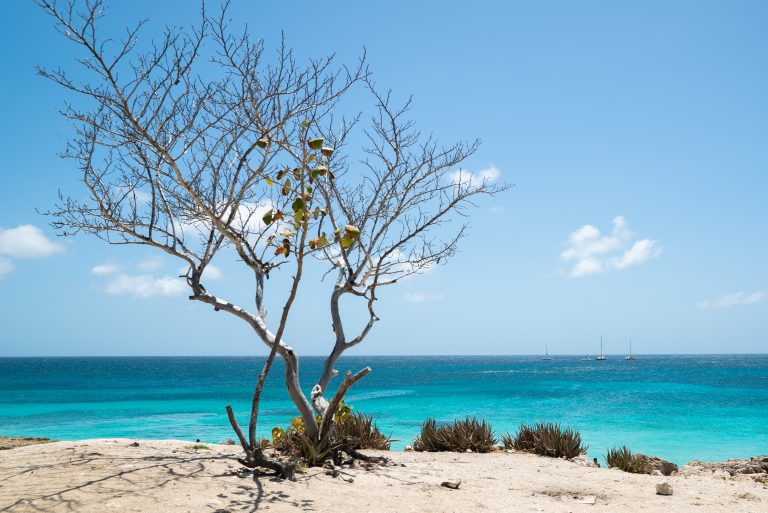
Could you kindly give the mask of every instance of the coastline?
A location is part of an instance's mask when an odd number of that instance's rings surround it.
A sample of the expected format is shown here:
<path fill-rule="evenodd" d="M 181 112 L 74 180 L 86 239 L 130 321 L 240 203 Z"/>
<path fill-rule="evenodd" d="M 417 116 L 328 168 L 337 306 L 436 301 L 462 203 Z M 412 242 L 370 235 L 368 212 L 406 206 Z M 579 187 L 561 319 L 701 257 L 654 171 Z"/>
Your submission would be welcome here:
<path fill-rule="evenodd" d="M 602 461 L 608 449 L 624 445 L 637 452 L 655 455 L 682 466 L 693 459 L 720 461 L 733 457 L 744 458 L 765 453 L 768 442 L 764 419 L 768 404 L 768 356 L 695 356 L 675 357 L 643 355 L 635 362 L 613 360 L 598 362 L 555 356 L 547 363 L 535 357 L 386 357 L 348 356 L 339 362 L 341 371 L 372 366 L 373 372 L 351 389 L 345 401 L 357 411 L 372 415 L 382 431 L 395 439 L 394 450 L 410 446 L 427 416 L 446 423 L 468 415 L 489 420 L 497 436 L 516 432 L 520 423 L 557 422 L 580 432 L 591 457 Z M 120 437 L 146 439 L 198 439 L 215 444 L 233 436 L 223 405 L 231 404 L 240 421 L 247 422 L 253 384 L 263 359 L 259 357 L 78 358 L 8 360 L 0 358 L 0 434 L 19 436 L 42 436 L 58 440 Z M 259 418 L 260 436 L 269 438 L 272 426 L 286 426 L 297 413 L 284 388 L 282 362 L 278 360 L 272 377 L 267 381 Z M 303 358 L 302 371 L 308 382 L 322 371 L 323 358 Z M 419 368 L 420 380 L 412 379 L 414 369 Z"/>
<path fill-rule="evenodd" d="M 586 467 L 573 462 L 521 453 L 494 452 L 485 454 L 393 452 L 365 451 L 389 457 L 390 465 L 368 467 L 362 464 L 342 468 L 339 477 L 328 476 L 323 468 L 311 468 L 291 482 L 243 471 L 235 458 L 241 452 L 238 446 L 218 445 L 197 446 L 194 442 L 175 440 L 94 439 L 43 443 L 0 451 L 0 511 L 22 512 L 33 511 L 210 511 L 219 513 L 267 509 L 278 512 L 304 510 L 327 511 L 511 511 L 630 512 L 704 511 L 753 512 L 768 506 L 768 486 L 742 474 L 732 477 L 708 469 L 668 477 L 627 473 L 614 469 Z M 656 495 L 655 485 L 668 481 L 675 493 L 671 496 Z M 445 480 L 462 482 L 456 491 L 439 485 Z"/>

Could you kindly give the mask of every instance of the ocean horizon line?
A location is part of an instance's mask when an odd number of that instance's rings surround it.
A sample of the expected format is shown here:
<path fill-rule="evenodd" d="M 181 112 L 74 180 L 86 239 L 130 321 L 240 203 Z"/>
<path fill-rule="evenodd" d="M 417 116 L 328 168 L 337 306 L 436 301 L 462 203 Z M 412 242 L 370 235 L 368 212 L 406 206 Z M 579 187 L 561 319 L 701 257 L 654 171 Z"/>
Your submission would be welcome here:
<path fill-rule="evenodd" d="M 83 354 L 85 355 L 0 355 L 0 359 L 27 358 L 59 358 L 63 359 L 70 358 L 243 358 L 266 357 L 266 354 L 226 354 L 206 355 L 184 354 L 138 355 L 127 355 L 123 354 L 105 355 Z M 494 357 L 526 357 L 537 358 L 543 356 L 543 353 L 524 354 L 520 353 L 495 353 L 451 354 L 428 354 L 365 354 L 343 355 L 338 359 L 381 358 L 426 357 L 479 357 L 483 358 Z M 768 352 L 756 353 L 716 353 L 712 352 L 690 353 L 633 353 L 633 356 L 655 357 L 696 356 L 768 356 Z M 548 353 L 548 357 L 591 357 L 597 355 L 592 353 Z M 325 354 L 301 354 L 299 358 L 327 358 Z M 617 353 L 602 353 L 608 357 L 623 357 L 627 355 L 626 351 Z"/>

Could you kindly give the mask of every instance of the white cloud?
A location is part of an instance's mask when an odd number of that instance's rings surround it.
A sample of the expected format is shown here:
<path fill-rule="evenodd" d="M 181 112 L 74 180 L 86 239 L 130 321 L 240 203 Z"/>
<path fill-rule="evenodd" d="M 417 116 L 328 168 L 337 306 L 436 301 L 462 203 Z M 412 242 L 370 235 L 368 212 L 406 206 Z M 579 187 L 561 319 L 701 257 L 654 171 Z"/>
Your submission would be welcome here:
<path fill-rule="evenodd" d="M 164 276 L 160 277 L 156 277 L 148 274 L 135 275 L 120 274 L 109 280 L 104 289 L 107 293 L 117 295 L 129 295 L 140 298 L 163 297 L 178 296 L 185 292 L 186 286 L 184 282 L 177 277 Z"/>
<path fill-rule="evenodd" d="M 405 301 L 415 303 L 438 301 L 444 298 L 443 294 L 439 294 L 420 292 L 409 292 L 404 297 Z"/>
<path fill-rule="evenodd" d="M 747 305 L 757 303 L 764 300 L 767 297 L 765 292 L 761 291 L 758 291 L 750 293 L 742 291 L 726 294 L 718 298 L 699 302 L 696 306 L 700 309 L 718 309 L 727 308 L 739 305 Z"/>
<path fill-rule="evenodd" d="M 497 215 L 504 213 L 504 208 L 501 206 L 493 206 L 488 209 L 488 213 L 492 214 Z"/>
<path fill-rule="evenodd" d="M 478 186 L 485 182 L 495 182 L 501 176 L 501 171 L 493 165 L 489 167 L 476 172 L 472 172 L 464 169 L 461 169 L 451 173 L 448 175 L 451 182 L 455 185 L 474 186 Z"/>
<path fill-rule="evenodd" d="M 13 262 L 9 259 L 0 257 L 0 280 L 6 274 L 10 273 L 14 268 Z"/>
<path fill-rule="evenodd" d="M 635 265 L 641 264 L 650 259 L 658 257 L 661 253 L 661 249 L 656 245 L 656 241 L 648 239 L 644 239 L 635 242 L 633 246 L 623 254 L 620 258 L 617 258 L 612 262 L 616 269 L 623 269 Z"/>
<path fill-rule="evenodd" d="M 110 264 L 103 264 L 95 266 L 91 269 L 91 273 L 97 276 L 105 276 L 109 275 L 114 274 L 121 271 L 122 267 L 118 265 Z"/>
<path fill-rule="evenodd" d="M 162 260 L 157 257 L 150 257 L 152 258 L 147 258 L 139 262 L 136 267 L 139 271 L 147 273 L 148 272 L 154 271 L 162 267 Z"/>
<path fill-rule="evenodd" d="M 586 224 L 570 234 L 566 249 L 560 254 L 561 260 L 573 264 L 567 274 L 572 277 L 579 277 L 611 270 L 619 270 L 643 263 L 660 255 L 661 249 L 654 240 L 648 239 L 633 241 L 633 237 L 623 216 L 617 216 L 612 221 L 613 227 L 610 235 L 602 235 L 599 229 L 592 225 Z"/>
<path fill-rule="evenodd" d="M 30 258 L 45 257 L 63 251 L 63 247 L 47 238 L 40 229 L 32 225 L 27 224 L 9 229 L 4 229 L 0 228 L 0 255 L 19 259 L 26 258 Z"/>
<path fill-rule="evenodd" d="M 205 269 L 202 275 L 202 279 L 214 280 L 218 280 L 222 278 L 223 274 L 219 267 L 215 266 L 216 265 L 209 264 Z"/>
<path fill-rule="evenodd" d="M 260 201 L 262 202 L 240 204 L 233 218 L 231 225 L 234 229 L 243 232 L 250 240 L 254 238 L 253 236 L 263 233 L 267 228 L 262 219 L 267 212 L 275 208 L 274 204 L 270 201 Z M 210 219 L 177 219 L 175 223 L 175 229 L 181 232 L 184 237 L 198 237 L 207 238 L 211 228 Z M 279 230 L 284 224 L 280 222 L 271 224 L 270 229 Z M 228 216 L 232 209 L 227 209 L 221 218 L 225 218 Z"/>

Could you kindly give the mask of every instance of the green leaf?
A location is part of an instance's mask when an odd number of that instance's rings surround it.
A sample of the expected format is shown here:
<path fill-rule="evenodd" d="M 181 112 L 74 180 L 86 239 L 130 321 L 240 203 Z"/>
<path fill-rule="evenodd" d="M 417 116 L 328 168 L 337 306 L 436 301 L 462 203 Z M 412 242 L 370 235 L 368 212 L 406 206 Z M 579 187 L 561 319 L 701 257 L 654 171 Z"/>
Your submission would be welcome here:
<path fill-rule="evenodd" d="M 297 197 L 293 202 L 292 205 L 292 210 L 295 212 L 299 211 L 303 211 L 304 207 L 304 202 L 302 198 Z"/>
<path fill-rule="evenodd" d="M 320 211 L 319 207 L 315 207 L 313 214 L 313 217 L 315 220 L 318 219 L 320 212 Z"/>
<path fill-rule="evenodd" d="M 303 120 L 300 124 L 301 127 L 306 128 L 310 125 L 310 121 L 308 120 Z"/>
<path fill-rule="evenodd" d="M 274 183 L 270 178 L 266 177 L 265 176 L 265 180 L 268 186 L 270 186 L 270 187 L 274 185 Z"/>
<path fill-rule="evenodd" d="M 334 148 L 330 147 L 322 147 L 321 150 L 322 155 L 326 156 L 327 157 L 331 156 L 334 151 Z"/>
<path fill-rule="evenodd" d="M 269 140 L 266 136 L 262 136 L 261 138 L 256 141 L 256 145 L 261 148 L 264 149 L 268 145 L 269 141 Z"/>
<path fill-rule="evenodd" d="M 273 219 L 273 212 L 271 208 L 263 217 L 262 219 L 265 225 L 268 225 L 272 223 Z"/>
<path fill-rule="evenodd" d="M 300 180 L 301 176 L 301 172 L 300 168 L 294 168 L 293 171 L 293 175 L 294 177 L 297 181 Z"/>
<path fill-rule="evenodd" d="M 302 222 L 304 218 L 304 211 L 302 210 L 295 210 L 294 213 L 295 226 L 296 226 L 298 230 L 298 227 Z"/>
<path fill-rule="evenodd" d="M 324 175 L 328 173 L 328 167 L 323 165 L 324 166 L 318 166 L 316 169 L 317 173 L 320 175 Z"/>
<path fill-rule="evenodd" d="M 307 140 L 307 143 L 310 149 L 316 150 L 321 148 L 323 144 L 323 139 L 321 138 L 315 138 Z"/>
<path fill-rule="evenodd" d="M 291 189 L 291 180 L 287 179 L 284 183 L 282 187 L 282 194 L 284 195 L 288 195 Z"/>
<path fill-rule="evenodd" d="M 341 247 L 345 249 L 349 247 L 354 243 L 354 239 L 353 239 L 349 237 L 345 236 L 341 238 Z"/>
<path fill-rule="evenodd" d="M 276 176 L 276 180 L 279 181 L 285 176 L 288 170 L 288 168 L 287 168 L 278 172 Z"/>
<path fill-rule="evenodd" d="M 321 248 L 327 246 L 329 243 L 327 236 L 324 231 L 320 237 L 319 244 L 318 242 L 318 247 Z"/>
<path fill-rule="evenodd" d="M 354 239 L 359 239 L 360 235 L 360 230 L 355 226 L 350 224 L 345 226 L 345 236 Z"/>

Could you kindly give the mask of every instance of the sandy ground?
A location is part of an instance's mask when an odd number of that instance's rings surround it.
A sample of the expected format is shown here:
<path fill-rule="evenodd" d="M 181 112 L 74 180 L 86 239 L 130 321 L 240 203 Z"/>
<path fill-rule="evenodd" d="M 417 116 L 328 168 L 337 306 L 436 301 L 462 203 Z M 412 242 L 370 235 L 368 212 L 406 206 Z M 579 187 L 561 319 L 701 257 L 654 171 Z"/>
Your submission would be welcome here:
<path fill-rule="evenodd" d="M 709 475 L 666 477 L 628 474 L 617 470 L 583 467 L 571 462 L 517 453 L 472 454 L 395 452 L 387 454 L 393 463 L 385 467 L 344 469 L 337 479 L 325 474 L 325 469 L 311 469 L 293 482 L 240 472 L 241 467 L 234 459 L 239 447 L 210 445 L 210 450 L 193 449 L 190 441 L 140 441 L 133 447 L 128 439 L 48 443 L 0 451 L 0 512 L 231 512 L 268 510 L 274 512 L 316 511 L 325 512 L 463 512 L 475 511 L 554 512 L 768 512 L 768 488 L 747 478 L 720 479 Z M 667 480 L 674 488 L 674 496 L 656 496 L 655 484 Z M 461 480 L 460 489 L 452 490 L 439 485 L 444 480 Z M 341 478 L 354 478 L 351 483 Z"/>

